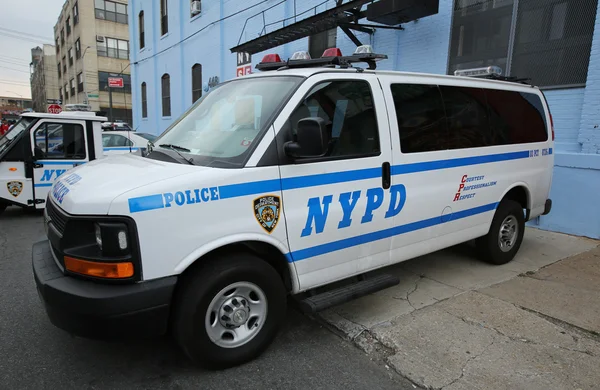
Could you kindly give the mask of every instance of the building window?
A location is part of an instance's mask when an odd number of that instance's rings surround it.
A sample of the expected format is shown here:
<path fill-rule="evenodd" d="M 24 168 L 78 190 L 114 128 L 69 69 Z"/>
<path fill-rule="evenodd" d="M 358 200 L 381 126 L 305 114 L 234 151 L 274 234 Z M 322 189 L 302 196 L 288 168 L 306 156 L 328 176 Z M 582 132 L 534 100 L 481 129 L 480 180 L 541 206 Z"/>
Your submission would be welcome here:
<path fill-rule="evenodd" d="M 170 89 L 170 78 L 169 74 L 164 74 L 161 78 L 161 85 L 162 107 L 162 116 L 165 117 L 171 116 L 171 112 Z"/>
<path fill-rule="evenodd" d="M 63 88 L 59 87 L 59 99 L 61 100 L 61 104 L 63 99 L 63 94 L 62 89 Z"/>
<path fill-rule="evenodd" d="M 112 38 L 104 38 L 104 42 L 97 42 L 97 52 L 98 56 L 102 56 L 107 57 L 123 59 L 129 59 L 129 42 L 125 40 L 121 40 Z"/>
<path fill-rule="evenodd" d="M 69 66 L 73 66 L 73 50 L 74 49 L 70 48 L 68 49 L 69 65 Z"/>
<path fill-rule="evenodd" d="M 193 17 L 200 14 L 201 12 L 201 0 L 190 0 L 190 7 L 191 17 Z"/>
<path fill-rule="evenodd" d="M 145 37 L 144 18 L 144 12 L 140 10 L 139 17 L 139 35 L 140 49 L 144 48 L 145 46 Z"/>
<path fill-rule="evenodd" d="M 72 9 L 73 15 L 74 25 L 77 25 L 79 21 L 78 7 L 78 3 L 76 1 Z"/>
<path fill-rule="evenodd" d="M 110 1 L 100 0 L 95 0 L 95 18 L 119 23 L 126 24 L 128 23 L 127 18 L 127 5 L 125 4 Z"/>
<path fill-rule="evenodd" d="M 331 29 L 326 31 L 309 36 L 309 52 L 312 58 L 320 58 L 323 54 L 326 49 L 336 47 L 337 29 Z"/>
<path fill-rule="evenodd" d="M 108 91 L 108 78 L 110 77 L 123 78 L 123 88 L 113 88 L 113 93 L 120 92 L 131 93 L 131 76 L 127 74 L 123 74 L 104 72 L 100 71 L 99 73 L 98 71 L 99 89 L 101 91 Z"/>
<path fill-rule="evenodd" d="M 63 67 L 63 74 L 67 75 L 66 74 L 67 70 L 67 65 L 66 56 L 64 56 L 62 57 Z"/>
<path fill-rule="evenodd" d="M 56 48 L 56 52 L 59 53 L 60 53 L 60 50 L 59 39 L 57 36 L 55 40 Z"/>
<path fill-rule="evenodd" d="M 69 98 L 69 95 L 68 84 L 65 84 L 64 87 L 64 94 L 65 100 Z"/>
<path fill-rule="evenodd" d="M 58 76 L 60 79 L 61 75 L 61 64 L 59 61 L 57 69 L 58 71 Z"/>
<path fill-rule="evenodd" d="M 60 36 L 61 40 L 61 44 L 63 44 L 64 46 L 65 41 L 64 28 L 62 28 L 61 31 Z"/>
<path fill-rule="evenodd" d="M 69 36 L 71 32 L 70 17 L 67 17 L 66 22 L 66 28 L 67 36 Z"/>
<path fill-rule="evenodd" d="M 587 73 L 598 0 L 582 1 L 561 1 L 506 0 L 473 4 L 469 0 L 455 0 L 449 59 L 448 73 L 453 74 L 455 70 L 475 68 L 495 65 L 502 69 L 503 75 L 520 78 L 529 78 L 532 84 L 544 87 L 562 87 L 586 84 Z"/>
<path fill-rule="evenodd" d="M 141 96 L 142 114 L 142 118 L 147 118 L 147 87 L 145 82 L 144 81 L 141 85 Z"/>
<path fill-rule="evenodd" d="M 202 64 L 195 64 L 192 68 L 192 102 L 196 102 L 202 95 Z"/>
<path fill-rule="evenodd" d="M 75 81 L 76 80 L 72 79 L 70 81 L 70 92 L 71 96 L 75 95 Z"/>
<path fill-rule="evenodd" d="M 168 0 L 160 0 L 161 4 L 161 12 L 160 16 L 161 16 L 160 22 L 161 26 L 161 35 L 165 35 L 168 31 Z"/>
<path fill-rule="evenodd" d="M 81 73 L 79 73 L 77 77 L 77 91 L 79 92 L 83 92 L 83 74 Z"/>
<path fill-rule="evenodd" d="M 81 58 L 81 52 L 80 39 L 77 39 L 75 43 L 75 54 L 77 59 Z"/>

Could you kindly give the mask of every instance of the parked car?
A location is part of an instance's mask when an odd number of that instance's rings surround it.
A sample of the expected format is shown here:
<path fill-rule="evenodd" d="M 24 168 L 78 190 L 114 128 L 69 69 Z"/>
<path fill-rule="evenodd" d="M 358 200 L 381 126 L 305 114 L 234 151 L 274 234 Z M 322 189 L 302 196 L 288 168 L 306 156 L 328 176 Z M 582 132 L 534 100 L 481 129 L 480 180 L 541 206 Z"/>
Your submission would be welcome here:
<path fill-rule="evenodd" d="M 102 135 L 102 141 L 104 153 L 105 155 L 120 154 L 141 151 L 143 155 L 147 147 L 148 141 L 152 141 L 157 137 L 147 133 L 139 133 L 132 131 L 126 131 L 112 130 L 110 131 L 104 131 Z"/>

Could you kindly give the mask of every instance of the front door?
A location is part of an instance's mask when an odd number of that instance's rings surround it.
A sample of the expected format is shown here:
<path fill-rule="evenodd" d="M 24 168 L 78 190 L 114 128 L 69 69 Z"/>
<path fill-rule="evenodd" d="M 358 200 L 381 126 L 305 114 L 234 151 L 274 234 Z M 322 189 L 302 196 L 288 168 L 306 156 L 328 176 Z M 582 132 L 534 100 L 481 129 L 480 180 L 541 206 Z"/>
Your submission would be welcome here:
<path fill-rule="evenodd" d="M 33 168 L 34 202 L 36 208 L 44 208 L 47 195 L 54 181 L 68 170 L 89 160 L 86 146 L 85 121 L 65 120 L 58 121 L 42 120 L 31 132 L 31 137 L 34 160 Z"/>
<path fill-rule="evenodd" d="M 387 174 L 391 159 L 390 138 L 386 109 L 381 88 L 375 75 L 361 74 L 323 74 L 312 77 L 303 84 L 276 122 L 276 128 L 285 128 L 289 125 L 294 135 L 300 118 L 319 117 L 326 121 L 331 139 L 329 149 L 323 158 L 283 162 L 281 168 L 283 205 L 287 226 L 290 251 L 289 259 L 295 263 L 301 290 L 354 275 L 389 263 L 390 240 L 384 235 L 391 226 L 400 201 L 391 191 Z M 286 125 L 281 121 L 290 120 Z"/>

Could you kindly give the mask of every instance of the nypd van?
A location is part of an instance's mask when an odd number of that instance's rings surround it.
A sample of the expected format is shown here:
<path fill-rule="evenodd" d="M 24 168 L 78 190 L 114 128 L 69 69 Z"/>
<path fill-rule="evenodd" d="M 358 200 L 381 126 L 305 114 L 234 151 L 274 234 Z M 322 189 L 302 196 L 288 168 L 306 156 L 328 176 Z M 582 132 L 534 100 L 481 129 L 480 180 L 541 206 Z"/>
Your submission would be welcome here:
<path fill-rule="evenodd" d="M 4 136 L 0 136 L 0 215 L 10 205 L 33 209 L 45 209 L 47 195 L 54 181 L 72 168 L 108 155 L 136 152 L 140 154 L 145 153 L 147 142 L 156 137 L 143 133 L 112 131 L 102 133 L 101 123 L 107 121 L 105 117 L 96 116 L 94 112 L 74 111 L 64 111 L 59 114 L 43 113 L 24 113 L 16 124 Z"/>
<path fill-rule="evenodd" d="M 51 322 L 70 333 L 87 337 L 124 337 L 170 333 L 192 360 L 213 367 L 232 366 L 256 357 L 269 346 L 284 318 L 287 295 L 295 296 L 304 310 L 314 312 L 399 282 L 392 276 L 374 270 L 474 239 L 482 260 L 495 264 L 509 263 L 521 246 L 526 221 L 549 212 L 553 159 L 552 119 L 541 90 L 526 84 L 479 78 L 381 71 L 373 70 L 380 56 L 368 52 L 344 57 L 338 53 L 318 59 L 301 58 L 283 62 L 275 55 L 268 55 L 258 67 L 262 72 L 223 83 L 202 98 L 151 144 L 147 156 L 122 155 L 91 162 L 62 175 L 51 188 L 44 217 L 48 240 L 33 245 L 33 269 L 37 287 Z M 367 63 L 369 70 L 354 64 Z"/>

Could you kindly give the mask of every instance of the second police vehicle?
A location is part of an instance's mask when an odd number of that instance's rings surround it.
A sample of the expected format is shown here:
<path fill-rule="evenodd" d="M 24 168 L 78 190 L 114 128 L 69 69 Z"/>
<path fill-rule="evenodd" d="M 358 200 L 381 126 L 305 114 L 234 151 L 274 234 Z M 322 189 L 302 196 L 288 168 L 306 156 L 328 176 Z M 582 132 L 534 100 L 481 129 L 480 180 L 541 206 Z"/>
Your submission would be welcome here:
<path fill-rule="evenodd" d="M 312 312 L 399 283 L 393 276 L 381 274 L 310 294 L 315 289 L 450 246 L 475 239 L 482 259 L 496 265 L 511 261 L 521 245 L 526 221 L 549 212 L 553 159 L 552 120 L 544 96 L 538 88 L 520 83 L 485 79 L 372 70 L 381 56 L 359 47 L 358 54 L 343 57 L 337 49 L 329 49 L 321 59 L 309 59 L 299 55 L 285 62 L 270 54 L 257 67 L 265 72 L 223 83 L 201 99 L 150 145 L 146 157 L 128 154 L 90 162 L 61 176 L 51 189 L 45 215 L 48 240 L 33 245 L 33 268 L 35 279 L 51 322 L 69 332 L 88 337 L 112 337 L 171 332 L 185 353 L 196 362 L 218 367 L 231 366 L 252 359 L 266 349 L 283 321 L 288 294 L 298 298 L 303 309 Z M 355 64 L 365 61 L 370 69 L 355 68 Z"/>

